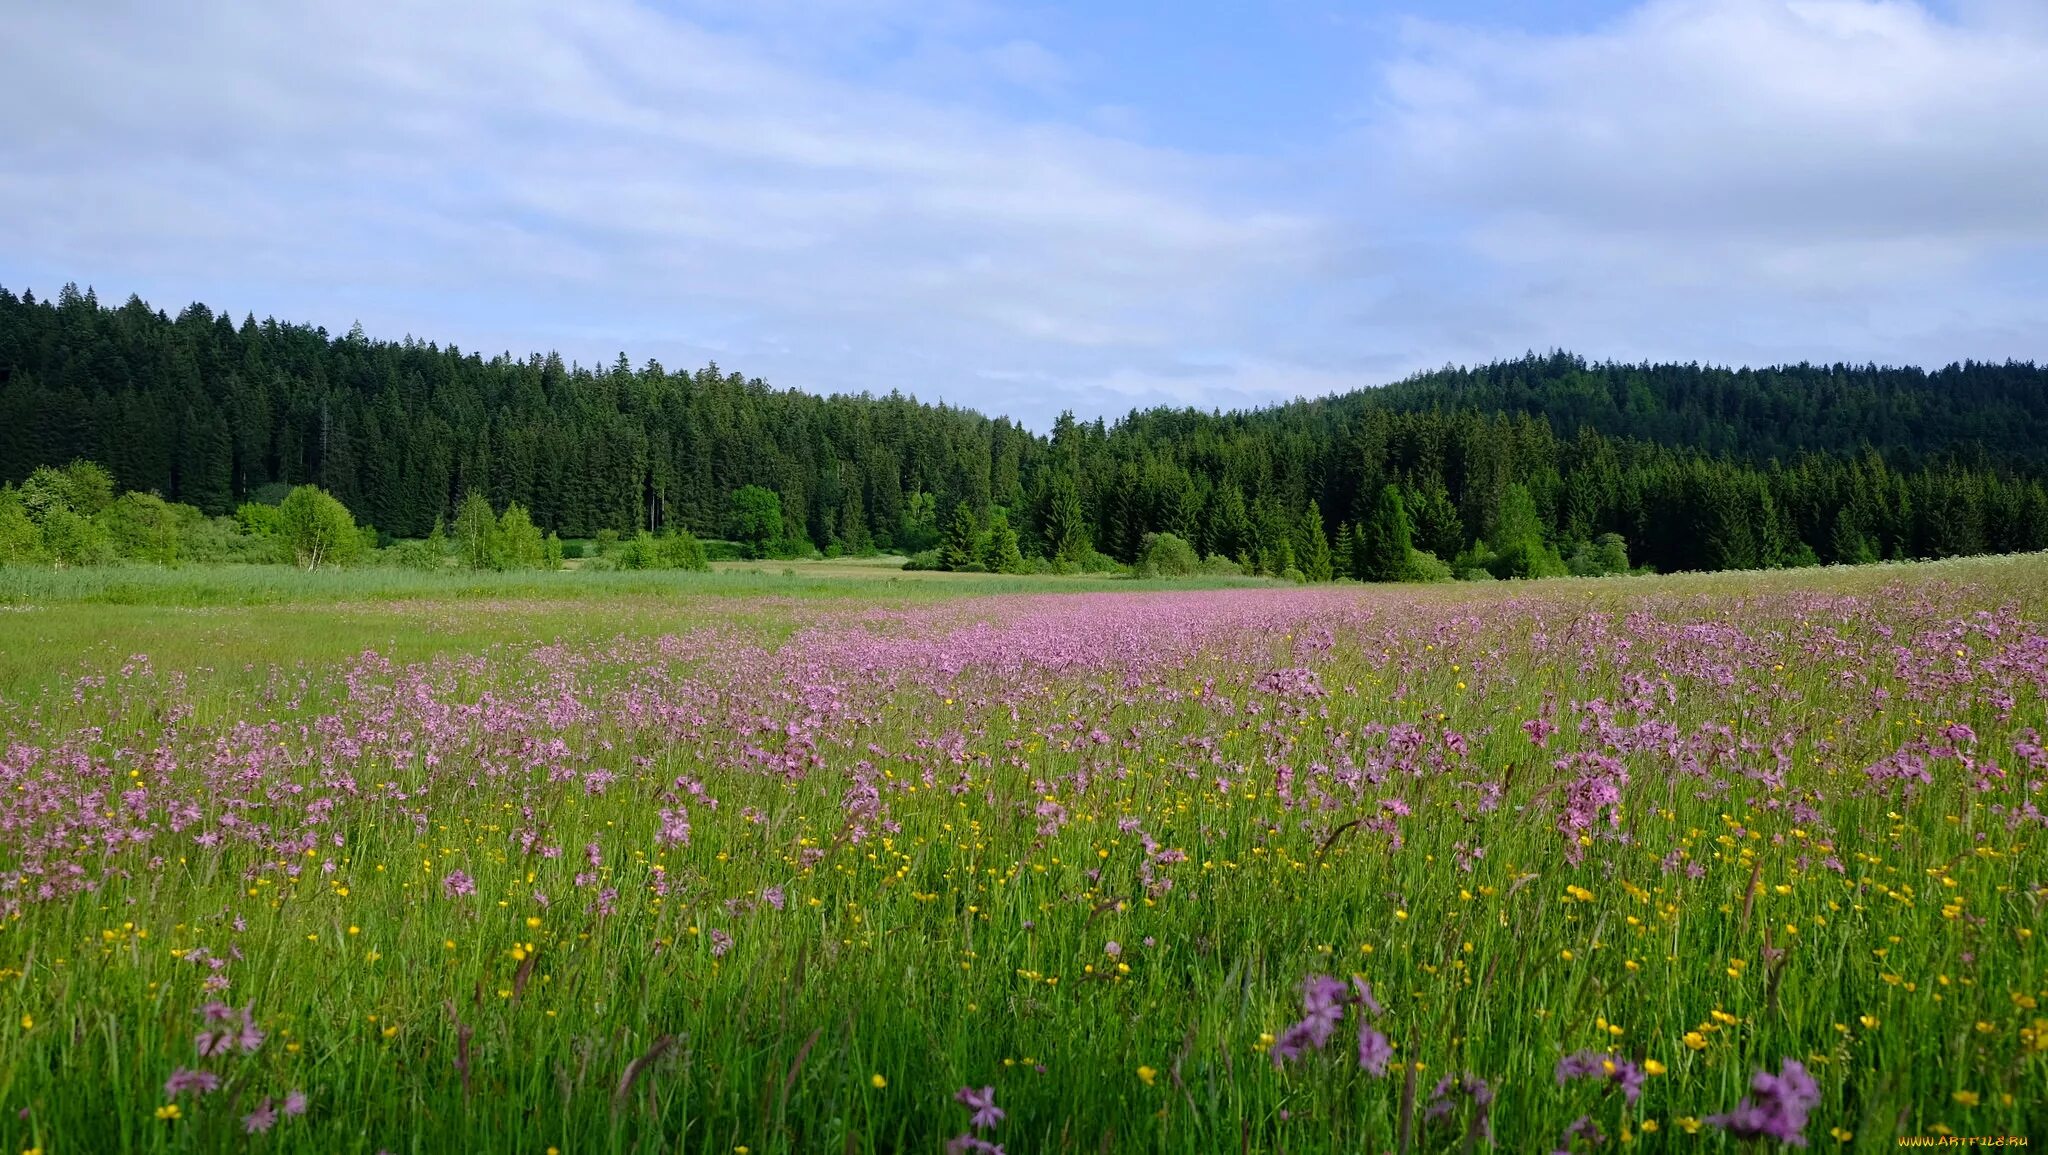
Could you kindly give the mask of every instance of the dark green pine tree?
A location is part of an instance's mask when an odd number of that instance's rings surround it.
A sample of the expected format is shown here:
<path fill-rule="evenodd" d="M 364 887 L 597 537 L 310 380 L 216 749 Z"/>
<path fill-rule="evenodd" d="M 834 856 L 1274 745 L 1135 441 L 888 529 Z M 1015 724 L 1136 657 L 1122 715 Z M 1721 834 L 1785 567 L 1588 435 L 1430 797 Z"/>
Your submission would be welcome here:
<path fill-rule="evenodd" d="M 1759 541 L 1760 511 L 1740 477 L 1723 468 L 1708 466 L 1703 482 L 1697 523 L 1705 552 L 1704 568 L 1712 570 L 1754 569 L 1762 565 L 1763 550 Z"/>
<path fill-rule="evenodd" d="M 1278 499 L 1273 497 L 1262 497 L 1254 503 L 1252 512 L 1255 546 L 1255 560 L 1259 572 L 1277 576 L 1298 568 L 1293 541 L 1294 522 L 1286 514 Z"/>
<path fill-rule="evenodd" d="M 1836 515 L 1830 537 L 1829 553 L 1832 560 L 1841 564 L 1867 564 L 1880 560 L 1879 550 L 1871 536 L 1860 522 L 1854 504 L 1842 508 Z"/>
<path fill-rule="evenodd" d="M 1225 481 L 1211 490 L 1207 504 L 1201 547 L 1205 554 L 1242 560 L 1247 558 L 1250 546 L 1251 526 L 1242 491 L 1234 482 Z"/>
<path fill-rule="evenodd" d="M 1414 545 L 1448 562 L 1465 548 L 1464 527 L 1456 505 L 1451 499 L 1447 490 L 1440 483 L 1423 489 L 1404 500 L 1414 525 Z"/>
<path fill-rule="evenodd" d="M 1357 539 L 1353 525 L 1349 521 L 1340 524 L 1333 550 L 1333 570 L 1336 576 L 1356 578 L 1357 574 Z"/>
<path fill-rule="evenodd" d="M 2048 493 L 2038 481 L 2026 484 L 2017 499 L 2005 547 L 2013 552 L 2031 552 L 2048 549 Z"/>
<path fill-rule="evenodd" d="M 1319 505 L 1311 499 L 1296 524 L 1294 534 L 1294 554 L 1297 567 L 1309 581 L 1330 581 L 1334 575 L 1332 552 L 1327 538 Z"/>
<path fill-rule="evenodd" d="M 1398 488 L 1390 483 L 1383 487 L 1359 533 L 1357 575 L 1361 580 L 1383 582 L 1400 580 L 1407 573 L 1412 546 L 1413 528 Z"/>
<path fill-rule="evenodd" d="M 993 516 L 991 527 L 984 546 L 981 558 L 983 565 L 989 572 L 1010 574 L 1022 572 L 1024 564 L 1017 535 L 1005 514 L 998 510 Z"/>
<path fill-rule="evenodd" d="M 1199 495 L 1186 472 L 1175 468 L 1162 497 L 1160 510 L 1161 530 L 1175 534 L 1191 544 L 1196 543 L 1200 537 L 1201 504 Z"/>
<path fill-rule="evenodd" d="M 361 475 L 357 468 L 355 445 L 346 420 L 337 406 L 325 428 L 318 476 L 320 486 L 352 510 L 364 509 L 359 485 Z"/>
<path fill-rule="evenodd" d="M 1102 543 L 1105 550 L 1122 561 L 1128 562 L 1136 560 L 1141 539 L 1147 528 L 1148 505 L 1137 467 L 1127 462 L 1119 469 L 1115 483 L 1108 494 L 1103 531 L 1096 539 Z"/>
<path fill-rule="evenodd" d="M 1090 547 L 1084 513 L 1076 486 L 1070 477 L 1061 475 L 1055 477 L 1048 489 L 1044 516 L 1040 532 L 1049 560 L 1069 562 L 1078 560 Z"/>
<path fill-rule="evenodd" d="M 948 522 L 940 552 L 940 562 L 948 570 L 961 570 L 979 561 L 977 549 L 978 527 L 973 513 L 966 501 L 961 501 L 956 504 Z"/>
<path fill-rule="evenodd" d="M 834 536 L 844 554 L 862 555 L 874 548 L 867 524 L 859 484 L 847 486 L 841 497 L 837 522 Z"/>
<path fill-rule="evenodd" d="M 232 477 L 232 443 L 226 423 L 209 404 L 201 410 L 188 412 L 178 471 L 178 500 L 196 506 L 208 514 L 225 514 L 233 508 Z"/>

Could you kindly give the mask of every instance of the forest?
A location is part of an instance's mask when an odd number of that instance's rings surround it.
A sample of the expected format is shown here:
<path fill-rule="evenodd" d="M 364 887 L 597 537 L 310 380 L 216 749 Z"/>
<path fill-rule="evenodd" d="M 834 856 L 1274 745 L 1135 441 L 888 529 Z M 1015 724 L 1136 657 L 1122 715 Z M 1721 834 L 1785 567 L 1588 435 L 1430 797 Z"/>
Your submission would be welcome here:
<path fill-rule="evenodd" d="M 116 308 L 69 284 L 53 298 L 0 288 L 0 480 L 18 521 L 66 490 L 56 469 L 98 462 L 113 493 L 152 495 L 218 536 L 262 526 L 295 487 L 313 486 L 339 500 L 371 546 L 450 533 L 460 517 L 511 519 L 523 552 L 558 557 L 560 540 L 667 542 L 733 538 L 758 555 L 905 553 L 934 568 L 1209 564 L 1314 579 L 1742 569 L 2048 549 L 2048 370 L 2024 363 L 1954 365 L 1937 371 L 1836 365 L 1749 370 L 1593 363 L 1561 353 L 1419 375 L 1387 386 L 1245 412 L 1135 411 L 1113 422 L 1061 419 L 1043 436 L 1007 419 L 899 395 L 808 395 L 716 367 L 674 372 L 653 361 L 582 367 L 553 356 L 492 356 L 411 339 L 399 342 L 187 306 L 174 317 L 132 297 Z"/>

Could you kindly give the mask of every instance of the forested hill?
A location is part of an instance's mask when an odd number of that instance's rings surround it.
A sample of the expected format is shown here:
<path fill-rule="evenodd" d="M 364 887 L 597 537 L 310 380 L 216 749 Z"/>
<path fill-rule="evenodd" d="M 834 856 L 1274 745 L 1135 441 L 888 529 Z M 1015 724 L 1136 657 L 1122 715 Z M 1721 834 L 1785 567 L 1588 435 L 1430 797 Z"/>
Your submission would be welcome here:
<path fill-rule="evenodd" d="M 1524 572 L 1605 534 L 1620 534 L 1635 562 L 1670 571 L 2048 548 L 2048 372 L 2029 365 L 1966 366 L 1940 371 L 1802 367 L 1755 372 L 1597 365 L 1558 355 L 1425 375 L 1385 388 L 1236 415 L 1153 410 L 1108 425 L 1064 420 L 1047 437 L 973 412 L 891 397 L 807 396 L 715 368 L 673 373 L 654 363 L 573 369 L 556 357 L 490 358 L 416 341 L 393 342 L 187 307 L 174 319 L 134 298 L 114 309 L 70 287 L 52 300 L 0 290 L 0 482 L 19 482 L 37 466 L 90 458 L 106 465 L 119 488 L 155 492 L 215 515 L 311 481 L 389 536 L 421 537 L 471 492 L 528 509 L 536 525 L 567 537 L 678 526 L 716 535 L 732 524 L 735 491 L 755 484 L 779 493 L 787 542 L 826 550 L 917 549 L 1011 525 L 1025 553 L 1059 558 L 1094 548 L 1128 561 L 1149 533 L 1172 531 L 1201 550 L 1274 572 L 1310 570 L 1395 488 L 1418 546 L 1466 569 Z M 1534 566 L 1499 559 L 1511 544 Z"/>
<path fill-rule="evenodd" d="M 1790 457 L 1803 450 L 1850 454 L 1869 446 L 1903 458 L 1957 452 L 2025 463 L 2048 461 L 2048 369 L 2029 363 L 1960 363 L 1932 372 L 1916 368 L 1804 364 L 1760 369 L 1588 362 L 1571 354 L 1553 353 L 1467 369 L 1449 368 L 1327 402 L 1336 409 L 1384 405 L 1406 410 L 1469 409 L 1536 415 L 1566 433 L 1586 424 L 1609 436 L 1635 438 L 1760 461 Z"/>

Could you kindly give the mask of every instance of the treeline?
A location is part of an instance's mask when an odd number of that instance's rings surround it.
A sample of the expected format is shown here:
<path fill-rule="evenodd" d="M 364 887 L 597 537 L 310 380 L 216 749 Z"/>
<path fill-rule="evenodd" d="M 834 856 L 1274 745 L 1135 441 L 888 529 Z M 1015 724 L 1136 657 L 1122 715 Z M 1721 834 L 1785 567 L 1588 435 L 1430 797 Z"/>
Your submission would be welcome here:
<path fill-rule="evenodd" d="M 1375 391 L 1330 399 L 1323 404 L 1339 409 L 1371 404 L 1409 410 L 1472 410 L 1544 417 L 1558 431 L 1574 431 L 1586 424 L 1609 436 L 1651 441 L 1761 463 L 1812 451 L 1843 455 L 1874 447 L 1896 465 L 1909 467 L 1936 457 L 2037 467 L 2048 453 L 2048 370 L 2029 363 L 1959 363 L 1931 372 L 1920 368 L 1805 364 L 1757 369 L 1727 369 L 1697 365 L 1598 363 L 1561 353 L 1425 373 Z"/>
<path fill-rule="evenodd" d="M 1138 563 L 1169 534 L 1202 564 L 1301 576 L 1368 572 L 1357 547 L 1393 490 L 1416 552 L 1452 573 L 1510 576 L 1614 567 L 1617 539 L 1630 564 L 1664 570 L 1716 569 L 2033 550 L 2048 547 L 2048 498 L 2040 482 L 2048 448 L 2048 373 L 2028 365 L 1962 366 L 1940 371 L 1805 367 L 1738 373 L 1687 366 L 1611 367 L 1560 356 L 1422 376 L 1387 388 L 1245 413 L 1136 412 L 1112 424 L 1064 419 L 1045 437 L 1003 420 L 899 396 L 810 396 L 716 369 L 672 373 L 657 364 L 566 367 L 558 357 L 491 358 L 415 340 L 392 342 L 187 307 L 174 319 L 134 298 L 114 309 L 71 287 L 50 301 L 0 290 L 0 481 L 83 458 L 105 463 L 117 486 L 217 516 L 315 484 L 390 538 L 421 539 L 452 523 L 472 494 L 497 511 L 519 506 L 545 539 L 732 537 L 757 556 L 899 551 L 944 568 L 1090 567 Z"/>
<path fill-rule="evenodd" d="M 561 569 L 566 557 L 584 558 L 585 542 L 564 543 L 556 534 L 543 534 L 517 503 L 495 513 L 480 493 L 466 496 L 451 527 L 436 523 L 424 539 L 392 540 L 369 525 L 359 524 L 345 505 L 315 485 L 299 485 L 284 492 L 276 505 L 245 501 L 232 516 L 210 516 L 192 505 L 166 501 L 157 494 L 131 491 L 117 496 L 112 475 L 96 462 L 77 461 L 63 467 L 38 466 L 21 484 L 0 483 L 0 565 L 97 566 L 129 561 L 171 566 L 187 563 L 301 564 L 308 570 L 361 563 L 431 571 L 454 567 L 476 570 Z M 608 531 L 600 536 L 586 569 L 709 569 L 707 550 L 688 530 L 673 529 L 658 536 L 644 531 L 625 539 Z"/>

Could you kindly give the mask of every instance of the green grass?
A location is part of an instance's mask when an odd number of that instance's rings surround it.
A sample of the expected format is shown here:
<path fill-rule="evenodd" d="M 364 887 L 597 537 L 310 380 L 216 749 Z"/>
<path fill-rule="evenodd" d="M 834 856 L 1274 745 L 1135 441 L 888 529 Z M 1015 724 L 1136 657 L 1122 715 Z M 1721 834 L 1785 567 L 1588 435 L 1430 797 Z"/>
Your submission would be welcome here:
<path fill-rule="evenodd" d="M 0 605 L 21 607 L 71 603 L 102 605 L 221 606 L 426 599 L 443 600 L 515 597 L 567 602 L 627 597 L 680 597 L 923 598 L 960 595 L 1149 588 L 1232 588 L 1275 584 L 1257 578 L 1213 578 L 1146 581 L 1111 575 L 992 575 L 900 570 L 901 558 L 716 562 L 706 574 L 680 571 L 515 571 L 499 573 L 452 570 L 438 573 L 376 567 L 324 569 L 309 573 L 290 566 L 189 566 L 174 568 L 135 565 L 55 570 L 38 567 L 0 567 Z"/>
<path fill-rule="evenodd" d="M 1906 1134 L 2041 1134 L 2048 1050 L 2040 829 L 2005 817 L 2041 794 L 2015 746 L 2044 716 L 2027 639 L 2044 634 L 2048 557 L 1852 570 L 1400 589 L 1200 591 L 1119 580 L 868 575 L 855 563 L 757 563 L 763 573 L 459 575 L 269 570 L 0 573 L 0 790 L 13 791 L 0 874 L 76 860 L 97 888 L 20 905 L 0 928 L 0 1139 L 46 1151 L 928 1152 L 966 1128 L 954 1089 L 992 1085 L 1009 1118 L 986 1134 L 1012 1151 L 1394 1151 L 1409 1078 L 1418 1114 L 1440 1074 L 1469 1070 L 1492 1081 L 1497 1151 L 1548 1151 L 1581 1113 L 1640 1150 L 1736 1150 L 1704 1117 L 1735 1105 L 1755 1069 L 1803 1060 L 1823 1087 L 1806 1136 L 1820 1150 L 1880 1150 Z M 1667 749 L 1635 752 L 1616 828 L 1601 817 L 1575 866 L 1556 824 L 1564 754 L 1598 745 L 1576 731 L 1572 703 L 1636 696 L 1709 762 L 1699 777 Z M 1398 1065 L 1381 1079 L 1352 1063 L 1354 1009 L 1328 1052 L 1276 1070 L 1265 1049 L 1300 1013 L 1298 984 L 1317 973 L 1366 975 L 1386 1004 Z M 1290 769 L 1297 802 L 1343 757 L 1369 767 L 1404 722 L 1442 757 L 1447 730 L 1470 742 L 1451 770 L 1403 771 L 1328 810 L 1283 806 L 1277 772 Z M 1910 799 L 1869 789 L 1863 768 L 1954 721 L 1974 728 L 1977 756 L 2008 771 L 1985 788 L 1950 757 Z M 176 957 L 198 947 L 226 959 L 227 1002 L 251 1005 L 268 1038 L 256 1053 L 201 1061 L 192 1047 L 208 968 Z M 204 817 L 137 847 L 107 851 L 93 823 L 139 785 L 155 806 L 192 800 Z M 1561 1053 L 1594 1047 L 1662 1065 L 1639 1100 L 1551 1075 Z M 191 840 L 229 814 L 295 838 L 312 797 L 338 799 L 307 850 Z M 844 799 L 864 760 L 898 829 L 850 840 Z M 1136 624 L 1103 661 L 1048 672 L 1010 663 Z M 308 1115 L 248 1137 L 240 1116 L 293 1087 L 312 1096 Z M 1297 666 L 1316 670 L 1327 697 L 1277 698 L 1254 679 Z M 1122 817 L 1189 861 L 1151 866 L 1173 889 L 1147 894 L 1140 837 Z M 220 1072 L 222 1090 L 168 1099 L 163 1082 L 178 1065 Z M 1447 1127 L 1418 1128 L 1413 1151 L 1461 1150 L 1468 1107 Z M 688 845 L 659 845 L 657 811 L 683 804 L 694 828 Z M 1414 808 L 1392 836 L 1360 825 L 1386 796 Z M 1567 728 L 1538 752 L 1520 728 L 1547 709 Z M 475 896 L 446 898 L 441 881 L 457 868 L 475 877 Z M 516 832 L 531 828 L 562 857 L 523 853 Z M 1044 835 L 1037 807 L 1051 799 L 1070 820 Z M 1132 599 L 1028 597 L 1107 591 L 1159 595 Z M 1498 809 L 1477 807 L 1482 782 L 1503 785 Z M 588 714 L 545 716 L 567 694 Z M 674 783 L 699 778 L 715 810 Z M 765 755 L 817 762 L 784 774 Z"/>

